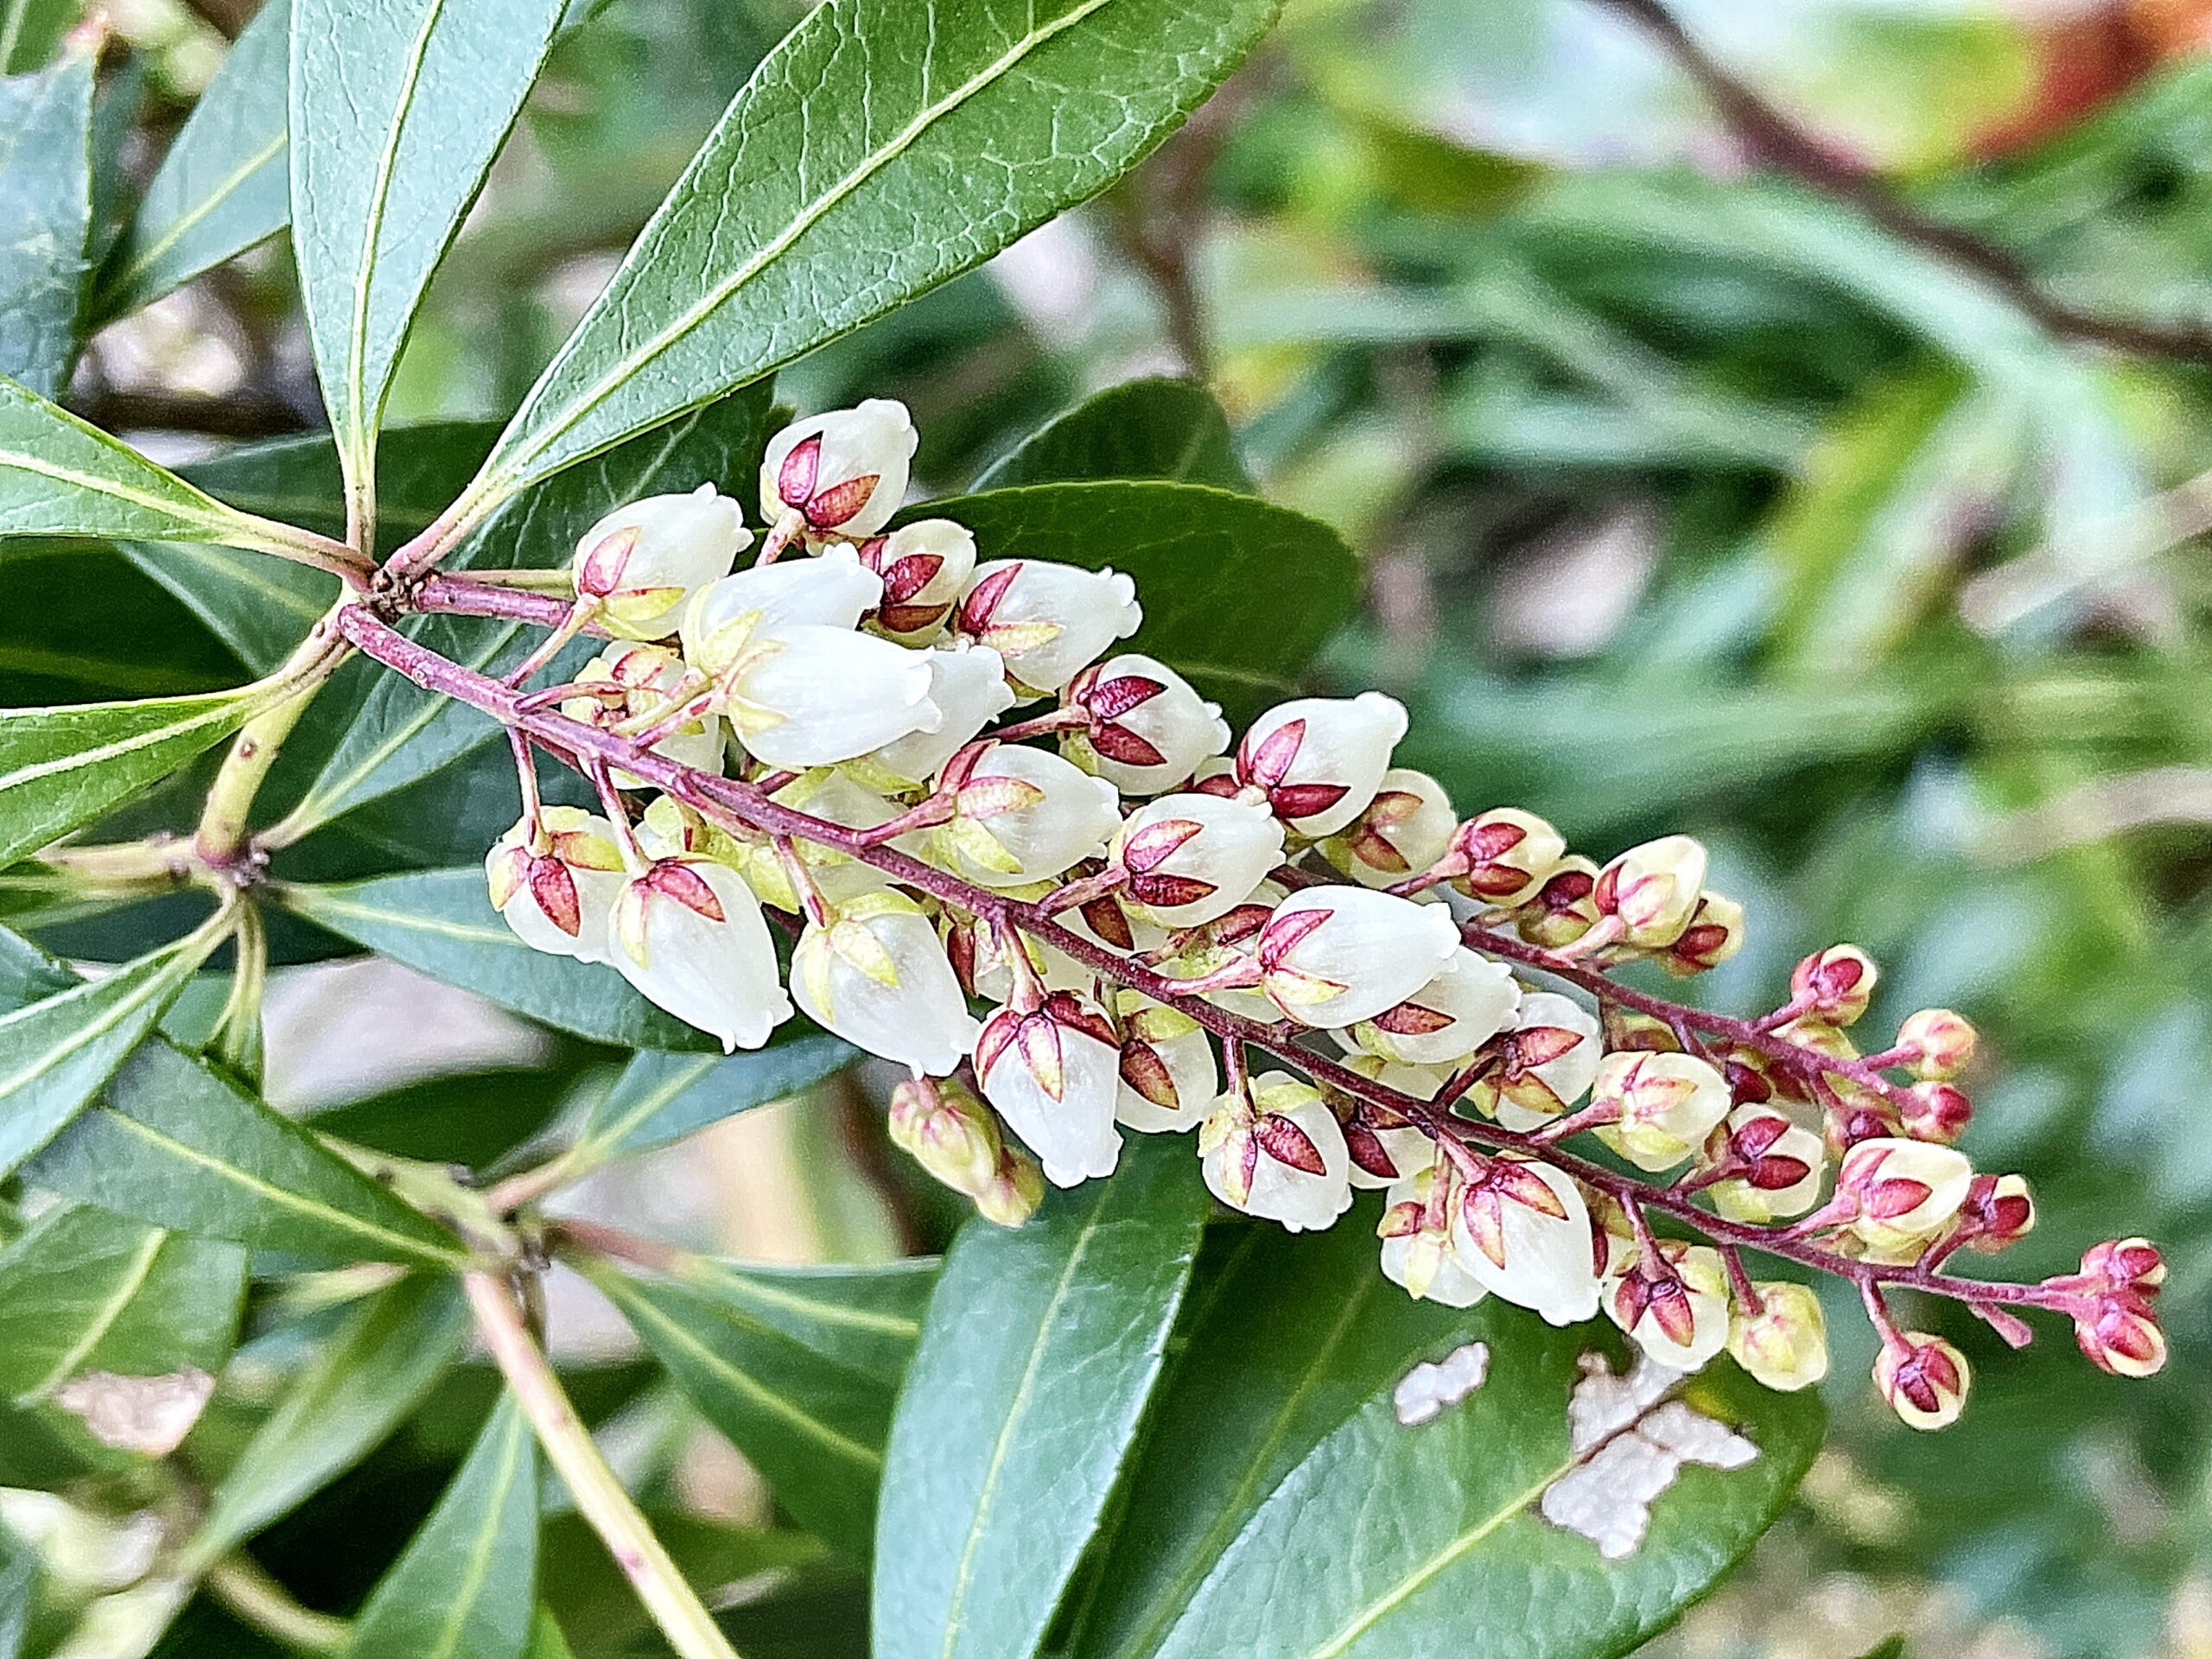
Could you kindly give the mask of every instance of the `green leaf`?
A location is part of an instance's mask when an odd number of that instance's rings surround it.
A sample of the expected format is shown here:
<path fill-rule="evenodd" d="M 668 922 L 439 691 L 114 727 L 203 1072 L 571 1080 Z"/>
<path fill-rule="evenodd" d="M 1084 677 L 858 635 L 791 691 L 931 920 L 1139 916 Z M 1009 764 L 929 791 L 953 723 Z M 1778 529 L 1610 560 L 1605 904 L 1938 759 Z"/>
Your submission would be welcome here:
<path fill-rule="evenodd" d="M 524 1659 L 575 1659 L 573 1651 L 551 1613 L 542 1605 L 536 1607 Z"/>
<path fill-rule="evenodd" d="M 989 256 L 1037 224 L 1100 190 L 1167 133 L 1231 70 L 1274 16 L 1272 0 L 833 0 L 811 12 L 758 69 L 636 243 L 620 270 L 524 401 L 474 495 L 488 503 L 732 387 L 750 382 Z"/>
<path fill-rule="evenodd" d="M 239 678 L 235 655 L 181 604 L 106 543 L 31 537 L 0 544 L 0 708 L 207 692 L 234 686 Z M 238 554 L 233 556 L 273 569 L 304 569 L 261 555 Z"/>
<path fill-rule="evenodd" d="M 509 1009 L 589 1039 L 622 1046 L 697 1051 L 715 1046 L 713 1039 L 655 1008 L 630 988 L 611 967 L 543 954 L 521 943 L 491 904 L 482 868 L 467 867 L 321 887 L 287 886 L 278 895 L 287 908 L 329 931 L 443 982 L 472 990 Z"/>
<path fill-rule="evenodd" d="M 541 1130 L 563 1105 L 569 1078 L 560 1071 L 517 1070 L 438 1076 L 315 1113 L 307 1121 L 315 1133 L 415 1161 L 485 1167 Z"/>
<path fill-rule="evenodd" d="M 986 491 L 1034 484 L 1083 480 L 1152 479 L 1203 485 L 1250 495 L 1255 486 L 1239 459 L 1226 416 L 1211 393 L 1193 381 L 1152 377 L 1130 381 L 1099 392 L 1040 429 L 976 479 L 974 489 Z"/>
<path fill-rule="evenodd" d="M 572 1512 L 548 1516 L 542 1529 L 539 1575 L 542 1592 L 568 1643 L 585 1656 L 632 1656 L 655 1651 L 654 1627 L 633 1586 L 583 1517 Z M 828 1565 L 830 1555 L 821 1541 L 788 1527 L 766 1529 L 735 1524 L 678 1508 L 642 1504 L 647 1522 L 689 1583 L 702 1587 L 712 1601 L 714 1586 L 756 1586 L 772 1603 L 792 1579 Z M 746 1659 L 817 1659 L 803 1638 L 797 1644 L 740 1648 Z M 569 1645 L 556 1650 L 567 1659 Z M 780 1637 L 796 1634 L 781 1628 Z"/>
<path fill-rule="evenodd" d="M 680 1140 L 709 1125 L 755 1107 L 792 1096 L 860 1058 L 859 1052 L 840 1039 L 822 1034 L 776 1043 L 759 1052 L 728 1056 L 641 1052 L 632 1059 L 613 1087 L 593 1105 L 569 1155 L 586 1166 Z"/>
<path fill-rule="evenodd" d="M 356 1623 L 348 1659 L 519 1659 L 532 1636 L 537 1535 L 537 1497 L 535 1449 L 529 1425 L 510 1396 L 495 1408 L 471 1453 L 405 1552 L 378 1583 Z"/>
<path fill-rule="evenodd" d="M 226 692 L 157 699 L 0 711 L 0 866 L 34 852 L 130 799 L 234 731 L 274 698 L 265 682 Z"/>
<path fill-rule="evenodd" d="M 114 251 L 94 303 L 103 320 L 135 310 L 282 231 L 290 215 L 287 130 L 289 0 L 266 0 L 231 48 L 150 181 L 130 227 Z"/>
<path fill-rule="evenodd" d="M 0 1174 L 9 1173 L 48 1143 L 106 1084 L 147 1036 L 219 939 L 221 933 L 209 931 L 168 949 L 150 954 L 98 980 L 81 984 L 0 1017 Z"/>
<path fill-rule="evenodd" d="M 206 1517 L 184 1551 L 188 1565 L 202 1568 L 290 1510 L 362 1458 L 420 1406 L 460 1353 L 469 1324 L 459 1287 L 449 1279 L 411 1277 L 365 1300 L 308 1364 L 211 1495 Z"/>
<path fill-rule="evenodd" d="M 730 1299 L 690 1283 L 628 1277 L 602 1262 L 586 1260 L 584 1271 L 616 1306 L 687 1397 L 758 1468 L 793 1520 L 856 1561 L 868 1560 L 896 1382 L 842 1364 L 804 1340 L 754 1318 Z"/>
<path fill-rule="evenodd" d="M 10 1530 L 0 1526 L 0 1659 L 22 1659 L 38 1606 L 41 1562 L 38 1552 L 18 1539 Z"/>
<path fill-rule="evenodd" d="M 306 1131 L 225 1079 L 211 1067 L 159 1041 L 146 1046 L 111 1083 L 105 1102 L 85 1112 L 26 1170 L 27 1181 L 194 1236 L 227 1239 L 319 1264 L 376 1261 L 452 1267 L 463 1255 L 453 1237 L 326 1147 Z"/>
<path fill-rule="evenodd" d="M 478 192 L 549 50 L 565 0 L 515 0 L 448 5 L 446 0 L 296 0 L 289 77 L 292 233 L 310 340 L 336 442 L 365 519 L 372 509 L 375 438 L 403 347 L 428 284 Z"/>
<path fill-rule="evenodd" d="M 905 1376 L 920 1332 L 923 1313 L 943 1263 L 936 1257 L 911 1258 L 871 1266 L 787 1266 L 683 1255 L 669 1269 L 673 1276 L 716 1301 L 734 1316 L 775 1330 L 831 1360 L 893 1386 Z"/>
<path fill-rule="evenodd" d="M 1180 1137 L 1134 1137 L 1114 1178 L 1050 1195 L 1032 1222 L 1016 1231 L 970 1222 L 949 1252 L 893 1427 L 880 1508 L 872 1623 L 879 1659 L 1012 1659 L 1034 1653 L 1113 1486 L 1166 1352 L 1168 1332 L 1191 1273 L 1209 1199 Z"/>
<path fill-rule="evenodd" d="M 997 490 L 926 504 L 901 518 L 949 517 L 974 531 L 982 559 L 1031 557 L 1124 571 L 1135 578 L 1146 617 L 1141 632 L 1121 647 L 1149 652 L 1183 674 L 1236 719 L 1294 692 L 1315 654 L 1356 607 L 1357 563 L 1334 531 L 1300 514 L 1227 491 L 1166 481 L 1091 481 Z"/>
<path fill-rule="evenodd" d="M 93 81 L 92 54 L 73 50 L 51 68 L 35 75 L 0 79 L 0 213 L 9 229 L 0 245 L 0 371 L 44 396 L 57 396 L 75 361 L 79 298 L 91 219 L 92 196 L 90 144 Z"/>
<path fill-rule="evenodd" d="M 36 70 L 46 65 L 79 12 L 78 0 L 0 0 L 0 74 L 14 76 Z"/>

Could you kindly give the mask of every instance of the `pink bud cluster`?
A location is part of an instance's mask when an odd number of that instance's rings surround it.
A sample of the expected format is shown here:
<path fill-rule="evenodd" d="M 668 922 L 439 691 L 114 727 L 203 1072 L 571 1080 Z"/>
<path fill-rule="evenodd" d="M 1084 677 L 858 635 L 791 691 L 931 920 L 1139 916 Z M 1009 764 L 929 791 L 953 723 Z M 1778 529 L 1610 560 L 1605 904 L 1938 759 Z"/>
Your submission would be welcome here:
<path fill-rule="evenodd" d="M 1829 1269 L 1857 1282 L 1884 1339 L 1875 1381 L 1906 1422 L 1931 1427 L 1955 1419 L 1969 1387 L 1966 1359 L 1945 1341 L 1891 1326 L 1881 1288 L 1904 1282 L 1959 1297 L 2012 1338 L 2025 1331 L 2000 1302 L 2064 1312 L 2093 1361 L 2125 1376 L 2162 1363 L 2157 1251 L 2139 1239 L 2098 1246 L 2069 1278 L 2020 1287 L 1942 1277 L 1952 1253 L 2000 1251 L 2034 1225 L 2034 1205 L 2019 1177 L 1979 1173 L 1954 1144 L 1967 1126 L 1974 1028 L 1947 1009 L 1913 1013 L 1881 1051 L 1863 1054 L 1847 1033 L 1872 1006 L 1877 965 L 1849 944 L 1807 957 L 1769 1015 L 1734 1020 L 1661 1001 L 1608 977 L 1635 960 L 1687 976 L 1727 960 L 1744 941 L 1742 907 L 1707 887 L 1705 848 L 1672 835 L 1597 862 L 1535 815 L 1508 806 L 1461 820 L 1437 779 L 1393 763 L 1407 711 L 1382 694 L 1293 699 L 1261 715 L 1240 737 L 1172 665 L 1116 648 L 1143 617 L 1127 576 L 1020 557 L 983 562 L 965 528 L 928 518 L 892 528 L 915 442 L 903 406 L 875 401 L 798 422 L 772 441 L 760 480 L 760 560 L 733 569 L 752 535 L 713 486 L 622 508 L 579 543 L 565 637 L 588 625 L 617 638 L 573 683 L 512 696 L 517 730 L 560 748 L 543 710 L 617 741 L 592 746 L 602 812 L 540 806 L 524 770 L 524 815 L 487 860 L 493 902 L 532 947 L 610 963 L 645 996 L 734 1047 L 760 1046 L 793 1010 L 912 1074 L 893 1097 L 893 1138 L 994 1222 L 1018 1225 L 1043 1191 L 1112 1173 L 1127 1133 L 1194 1131 L 1203 1179 L 1224 1204 L 1296 1230 L 1332 1225 L 1362 1188 L 1382 1189 L 1382 1270 L 1413 1294 L 1464 1306 L 1495 1294 L 1562 1325 L 1606 1314 L 1661 1364 L 1693 1370 L 1725 1349 L 1771 1387 L 1803 1388 L 1827 1367 L 1821 1305 L 1800 1284 L 1750 1277 L 1745 1247 Z M 1632 1174 L 1565 1148 L 1586 1133 Z M 773 812 L 733 808 L 723 779 Z M 784 969 L 773 929 L 795 936 Z"/>

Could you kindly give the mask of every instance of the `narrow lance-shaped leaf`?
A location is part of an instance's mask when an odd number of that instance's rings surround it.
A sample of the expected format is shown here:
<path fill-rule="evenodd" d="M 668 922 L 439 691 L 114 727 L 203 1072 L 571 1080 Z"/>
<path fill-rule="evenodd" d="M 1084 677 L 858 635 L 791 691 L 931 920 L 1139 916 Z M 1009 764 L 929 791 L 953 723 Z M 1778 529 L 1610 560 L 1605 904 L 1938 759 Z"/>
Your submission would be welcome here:
<path fill-rule="evenodd" d="M 79 305 L 91 218 L 92 193 L 90 149 L 93 80 L 91 54 L 73 50 L 52 67 L 33 76 L 0 79 L 0 219 L 8 227 L 0 243 L 0 371 L 45 396 L 57 395 L 75 360 Z"/>
<path fill-rule="evenodd" d="M 263 682 L 233 691 L 139 701 L 0 711 L 0 866 L 14 861 L 108 812 L 232 733 L 274 698 L 273 687 Z"/>
<path fill-rule="evenodd" d="M 84 1112 L 28 1168 L 31 1183 L 166 1227 L 335 1265 L 371 1260 L 450 1268 L 463 1257 L 456 1240 L 315 1139 L 200 1061 L 156 1039 L 111 1081 L 104 1101 Z"/>
<path fill-rule="evenodd" d="M 287 156 L 289 0 L 267 0 L 233 43 L 150 181 L 129 231 L 115 249 L 94 302 L 95 314 L 105 320 L 137 309 L 283 230 L 289 217 L 289 181 Z"/>
<path fill-rule="evenodd" d="M 519 1659 L 532 1636 L 538 1516 L 536 1457 L 530 1426 L 510 1396 L 497 1405 L 470 1453 L 428 1520 L 374 1590 L 355 1625 L 348 1659 Z"/>
<path fill-rule="evenodd" d="M 872 1626 L 880 1659 L 1018 1659 L 1036 1650 L 1109 1494 L 1164 1357 L 1167 1336 L 1191 1272 L 1209 1201 L 1185 1145 L 1166 1137 L 1137 1137 L 1111 1179 L 1049 1196 L 1034 1219 L 1018 1231 L 970 1223 L 949 1252 L 894 1422 L 879 1516 Z"/>
<path fill-rule="evenodd" d="M 424 290 L 474 198 L 541 66 L 565 3 L 553 0 L 295 0 L 289 77 L 292 233 L 311 344 L 355 510 L 365 524 L 372 512 L 374 439 L 394 372 Z"/>
<path fill-rule="evenodd" d="M 104 1085 L 145 1038 L 224 933 L 212 925 L 175 946 L 148 955 L 111 974 L 0 1017 L 0 1175 L 11 1172 L 52 1139 Z"/>
<path fill-rule="evenodd" d="M 525 399 L 473 496 L 480 506 L 730 388 L 753 380 L 989 256 L 1037 224 L 1100 190 L 1169 131 L 1230 72 L 1273 19 L 1278 0 L 833 0 L 812 11 L 757 70 L 632 250 L 625 264 Z"/>
<path fill-rule="evenodd" d="M 0 74 L 18 75 L 40 68 L 48 61 L 79 10 L 78 0 L 0 0 Z"/>
<path fill-rule="evenodd" d="M 868 1266 L 791 1266 L 684 1255 L 677 1257 L 669 1269 L 673 1276 L 715 1300 L 736 1315 L 777 1331 L 845 1366 L 895 1385 L 906 1374 L 920 1333 L 922 1318 L 942 1264 L 940 1257 L 918 1257 Z"/>
<path fill-rule="evenodd" d="M 587 1166 L 677 1141 L 715 1122 L 796 1093 L 859 1058 L 858 1052 L 836 1037 L 811 1035 L 774 1045 L 758 1053 L 727 1056 L 642 1052 L 633 1058 L 613 1087 L 597 1100 L 576 1137 L 572 1157 Z"/>

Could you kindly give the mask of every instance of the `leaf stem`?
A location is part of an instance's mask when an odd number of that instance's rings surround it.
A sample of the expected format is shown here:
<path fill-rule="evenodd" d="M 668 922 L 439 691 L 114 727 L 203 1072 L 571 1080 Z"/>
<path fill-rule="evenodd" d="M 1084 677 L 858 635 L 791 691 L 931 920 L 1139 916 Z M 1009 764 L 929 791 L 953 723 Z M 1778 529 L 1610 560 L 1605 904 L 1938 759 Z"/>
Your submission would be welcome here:
<path fill-rule="evenodd" d="M 472 1271 L 463 1280 L 480 1336 L 501 1371 L 550 1459 L 560 1474 L 582 1514 L 600 1536 L 680 1659 L 738 1659 L 738 1656 L 674 1563 L 575 1413 L 543 1351 L 531 1336 L 511 1286 L 486 1274 Z"/>
<path fill-rule="evenodd" d="M 270 680 L 283 689 L 276 701 L 247 722 L 232 745 L 207 795 L 195 836 L 195 850 L 200 862 L 213 870 L 234 870 L 245 861 L 252 804 L 288 737 L 319 690 L 350 653 L 338 624 L 350 607 L 343 601 L 316 621 L 306 639 Z"/>
<path fill-rule="evenodd" d="M 297 1653 L 313 1656 L 343 1654 L 352 1640 L 352 1626 L 347 1620 L 309 1609 L 298 1602 L 286 1588 L 257 1562 L 240 1551 L 218 1560 L 208 1569 L 202 1582 L 207 1592 L 235 1617 Z"/>

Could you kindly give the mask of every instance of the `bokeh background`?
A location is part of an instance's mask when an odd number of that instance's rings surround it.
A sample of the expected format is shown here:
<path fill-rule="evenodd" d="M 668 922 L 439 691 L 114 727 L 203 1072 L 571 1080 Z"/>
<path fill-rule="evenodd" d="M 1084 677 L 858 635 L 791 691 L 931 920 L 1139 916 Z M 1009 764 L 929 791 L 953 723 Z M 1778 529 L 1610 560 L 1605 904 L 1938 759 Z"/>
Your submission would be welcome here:
<path fill-rule="evenodd" d="M 2151 1384 L 2101 1377 L 2056 1329 L 2010 1358 L 1980 1326 L 1952 1330 L 1980 1365 L 1976 1403 L 1956 1429 L 1922 1437 L 1891 1421 L 1863 1382 L 1872 1343 L 1839 1316 L 1832 1442 L 1793 1513 L 1729 1587 L 1651 1650 L 1672 1659 L 1850 1659 L 1897 1632 L 1929 1657 L 2212 1656 L 2206 1291 L 2212 1274 L 2212 591 L 2200 536 L 2212 518 L 2212 5 L 2194 0 L 1694 0 L 1674 11 L 1694 45 L 1662 41 L 1662 15 L 1624 0 L 1293 0 L 1282 29 L 1195 122 L 1114 194 L 784 376 L 782 397 L 803 409 L 893 394 L 915 409 L 926 492 L 956 490 L 1023 433 L 1085 392 L 1142 374 L 1194 373 L 1219 395 L 1263 493 L 1337 525 L 1365 562 L 1369 604 L 1326 662 L 1330 685 L 1390 689 L 1414 710 L 1404 760 L 1435 772 L 1467 812 L 1509 802 L 1542 812 L 1599 858 L 1650 833 L 1695 832 L 1753 918 L 1751 945 L 1698 993 L 1742 1009 L 1770 1006 L 1797 954 L 1840 939 L 1870 949 L 1885 970 L 1872 1026 L 1935 1003 L 1967 1012 L 1987 1039 L 1968 1147 L 1981 1166 L 2024 1169 L 2042 1197 L 2040 1230 L 2007 1264 L 2025 1274 L 2063 1270 L 2092 1239 L 2140 1230 L 2168 1247 L 2174 1363 Z M 394 420 L 503 416 L 531 380 L 755 60 L 804 8 L 790 0 L 610 0 L 563 43 L 432 297 L 402 372 Z M 580 1204 L 754 1256 L 850 1260 L 932 1246 L 951 1218 L 887 1156 L 872 1110 L 849 1090 L 739 1119 L 680 1157 L 601 1180 Z M 287 262 L 264 250 L 102 334 L 73 391 L 75 406 L 174 461 L 319 418 Z M 376 1008 L 404 1008 L 437 1068 L 503 1067 L 524 1111 L 588 1065 L 467 1001 L 360 964 L 290 970 L 272 1000 L 271 1097 L 327 1110 L 396 1080 L 353 1036 Z M 111 0 L 124 163 L 149 168 L 252 0 Z M 637 1446 L 677 1446 L 677 1497 L 702 1511 L 743 1512 L 747 1475 L 663 1400 L 632 1413 Z M 10 702 L 84 696 L 71 663 L 0 644 Z M 579 1301 L 556 1326 L 572 1346 L 617 1334 Z"/>

